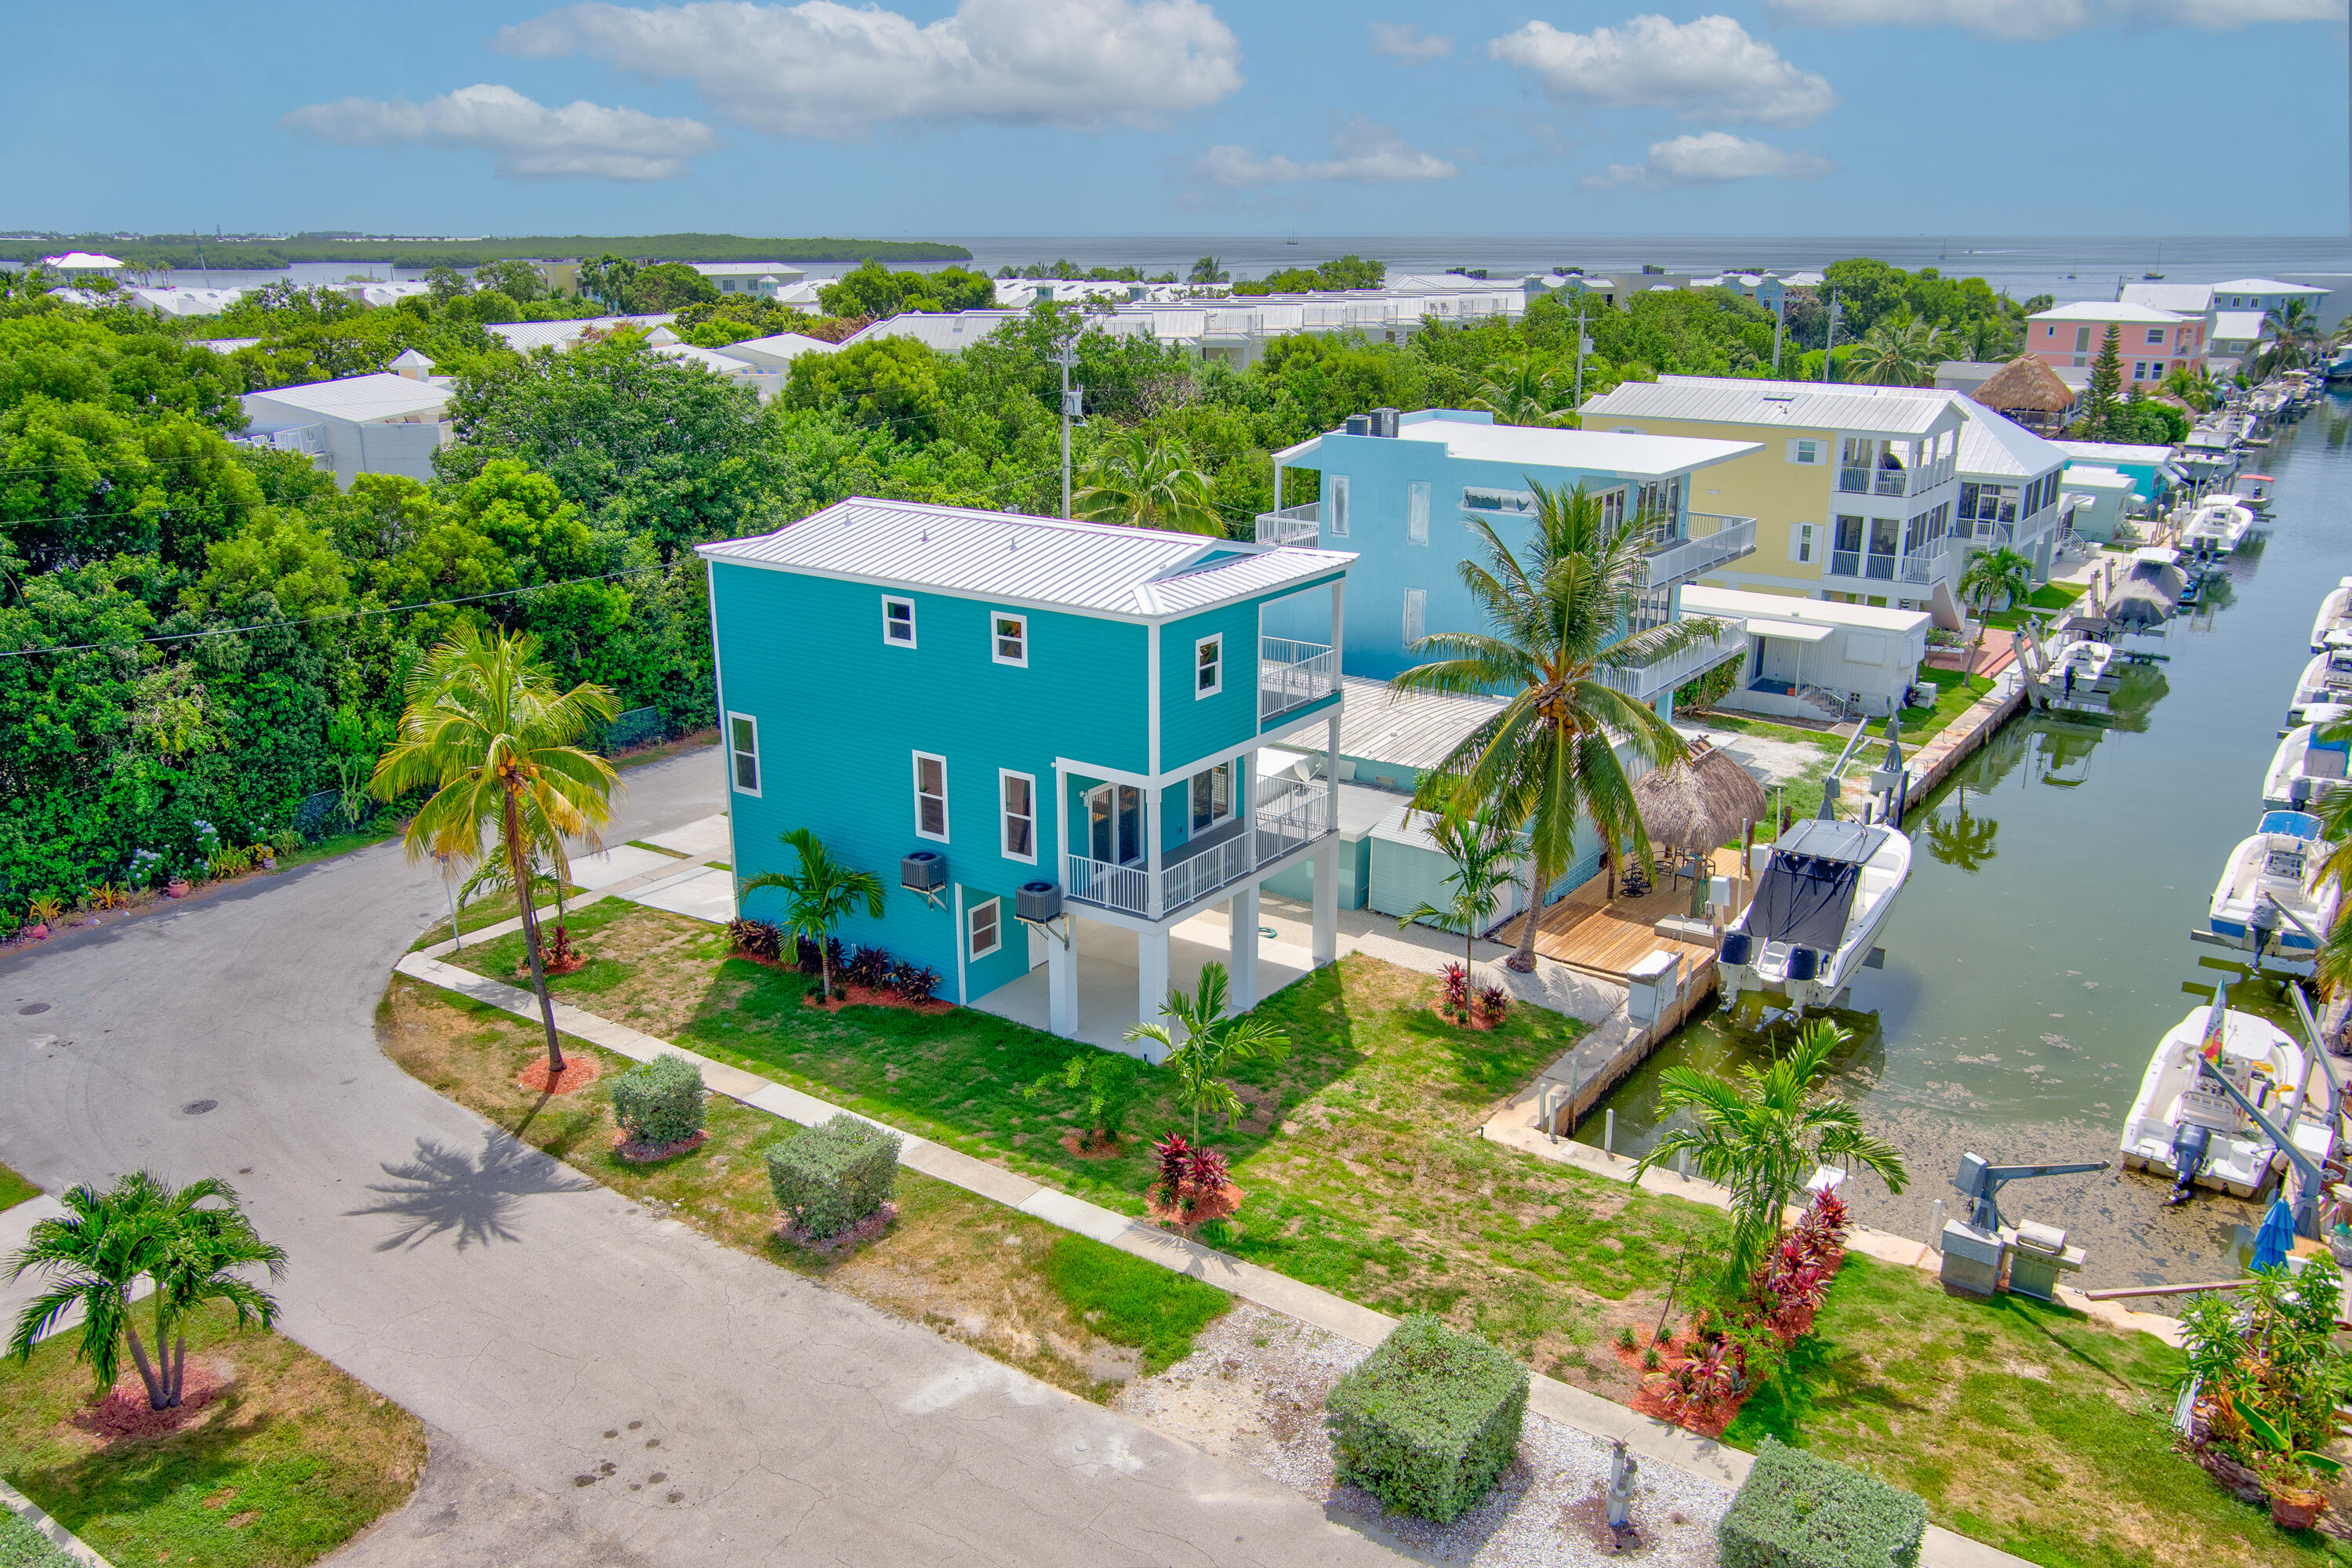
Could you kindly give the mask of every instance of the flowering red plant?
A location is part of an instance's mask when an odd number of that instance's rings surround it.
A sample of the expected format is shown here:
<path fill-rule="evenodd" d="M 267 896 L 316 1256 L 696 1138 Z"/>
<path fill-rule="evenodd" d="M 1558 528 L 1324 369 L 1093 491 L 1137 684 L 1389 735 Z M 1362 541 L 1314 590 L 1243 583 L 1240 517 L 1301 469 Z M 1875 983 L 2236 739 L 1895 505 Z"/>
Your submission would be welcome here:
<path fill-rule="evenodd" d="M 1180 1194 L 1192 1167 L 1194 1151 L 1181 1133 L 1171 1132 L 1152 1146 L 1160 1173 L 1160 1182 L 1171 1202 Z"/>

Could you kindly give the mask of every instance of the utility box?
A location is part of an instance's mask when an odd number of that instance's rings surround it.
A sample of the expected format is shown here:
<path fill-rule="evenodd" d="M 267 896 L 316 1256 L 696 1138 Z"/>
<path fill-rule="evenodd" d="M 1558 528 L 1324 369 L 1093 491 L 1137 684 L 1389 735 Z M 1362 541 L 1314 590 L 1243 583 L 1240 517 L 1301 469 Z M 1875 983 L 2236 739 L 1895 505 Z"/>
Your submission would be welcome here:
<path fill-rule="evenodd" d="M 1656 1024 L 1668 1014 L 1679 993 L 1680 953 L 1669 951 L 1656 951 L 1637 962 L 1629 973 L 1628 1014 L 1633 1024 L 1645 1026 Z"/>
<path fill-rule="evenodd" d="M 1951 1220 L 1944 1226 L 1940 1277 L 1943 1283 L 1956 1289 L 1988 1298 L 1997 1294 L 2000 1286 L 2001 1263 L 2008 1246 L 2002 1235 L 1980 1230 L 1960 1220 Z"/>
<path fill-rule="evenodd" d="M 2053 1301 L 2060 1275 L 2080 1269 L 2087 1258 L 2083 1248 L 2067 1247 L 2065 1231 L 2035 1222 L 2026 1222 L 2003 1234 L 2010 1246 L 2008 1289 L 2013 1292 L 2046 1301 Z"/>

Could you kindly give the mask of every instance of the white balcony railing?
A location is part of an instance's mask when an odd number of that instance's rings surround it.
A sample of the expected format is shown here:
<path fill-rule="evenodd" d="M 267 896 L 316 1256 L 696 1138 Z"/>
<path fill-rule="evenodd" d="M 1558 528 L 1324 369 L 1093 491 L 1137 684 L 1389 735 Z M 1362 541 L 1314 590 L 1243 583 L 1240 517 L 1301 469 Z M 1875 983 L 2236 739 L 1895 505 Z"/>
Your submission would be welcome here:
<path fill-rule="evenodd" d="M 1946 577 L 1951 571 L 1953 539 L 1937 539 L 1921 550 L 1901 557 L 1889 553 L 1869 553 L 1850 550 L 1832 550 L 1828 575 L 1873 582 L 1929 584 Z"/>
<path fill-rule="evenodd" d="M 1646 703 L 1734 657 L 1744 658 L 1749 642 L 1743 620 L 1733 619 L 1723 622 L 1717 635 L 1643 665 L 1601 666 L 1595 670 L 1596 680 Z"/>
<path fill-rule="evenodd" d="M 1255 542 L 1265 545 L 1315 545 L 1319 540 L 1319 501 L 1313 501 L 1256 515 Z"/>
<path fill-rule="evenodd" d="M 1647 552 L 1645 586 L 1654 588 L 1696 576 L 1755 551 L 1756 518 L 1691 511 L 1682 534 L 1661 540 Z"/>
<path fill-rule="evenodd" d="M 1074 853 L 1066 856 L 1065 897 L 1152 921 L 1177 915 L 1261 868 L 1332 832 L 1332 786 L 1326 781 L 1286 781 L 1257 786 L 1261 797 L 1242 830 L 1168 861 L 1155 878 L 1144 864 L 1115 865 Z"/>
<path fill-rule="evenodd" d="M 1259 663 L 1259 681 L 1261 724 L 1283 713 L 1325 700 L 1338 689 L 1338 672 L 1332 647 L 1277 637 L 1262 637 Z"/>

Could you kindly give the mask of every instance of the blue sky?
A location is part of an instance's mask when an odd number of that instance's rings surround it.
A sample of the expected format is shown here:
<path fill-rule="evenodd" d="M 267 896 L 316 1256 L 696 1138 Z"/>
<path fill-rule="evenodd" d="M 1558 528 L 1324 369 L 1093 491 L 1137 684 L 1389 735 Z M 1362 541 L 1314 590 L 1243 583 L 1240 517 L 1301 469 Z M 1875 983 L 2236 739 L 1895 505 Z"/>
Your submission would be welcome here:
<path fill-rule="evenodd" d="M 1590 3 L 1536 7 L 1468 0 L 1432 10 L 1215 0 L 889 0 L 879 5 L 405 4 L 211 13 L 180 5 L 118 4 L 99 33 L 69 7 L 16 17 L 0 225 L 60 229 L 355 229 L 407 233 L 1082 234 L 1115 233 L 2337 234 L 2347 231 L 2345 0 L 1774 0 L 1679 11 Z"/>

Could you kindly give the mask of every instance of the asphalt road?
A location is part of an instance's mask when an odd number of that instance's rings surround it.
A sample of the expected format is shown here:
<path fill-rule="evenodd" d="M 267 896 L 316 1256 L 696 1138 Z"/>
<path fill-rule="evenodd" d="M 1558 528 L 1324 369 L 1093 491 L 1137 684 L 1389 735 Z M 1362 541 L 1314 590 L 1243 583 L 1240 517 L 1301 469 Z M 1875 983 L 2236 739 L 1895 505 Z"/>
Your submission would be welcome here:
<path fill-rule="evenodd" d="M 383 845 L 0 960 L 0 1158 L 51 1190 L 147 1166 L 178 1182 L 219 1173 L 237 1184 L 260 1230 L 293 1255 L 280 1290 L 286 1331 L 426 1420 L 436 1456 L 416 1500 L 337 1561 L 368 1565 L 807 1563 L 1392 1563 L 1399 1560 L 1293 1492 L 634 1206 L 414 1082 L 379 1053 L 373 1018 L 391 963 L 441 910 L 439 883 Z M 629 772 L 612 840 L 640 837 L 721 809 L 718 761 L 707 751 Z"/>

